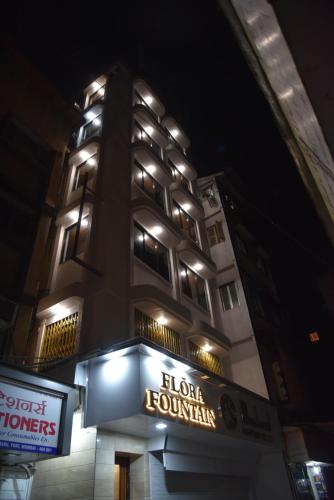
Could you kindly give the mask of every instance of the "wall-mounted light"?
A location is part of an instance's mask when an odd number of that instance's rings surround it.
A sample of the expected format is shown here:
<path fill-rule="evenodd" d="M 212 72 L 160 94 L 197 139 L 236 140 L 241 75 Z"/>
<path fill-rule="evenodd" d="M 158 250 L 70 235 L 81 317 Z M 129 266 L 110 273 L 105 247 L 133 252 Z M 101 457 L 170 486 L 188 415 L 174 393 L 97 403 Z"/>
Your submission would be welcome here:
<path fill-rule="evenodd" d="M 177 168 L 182 174 L 185 170 L 185 166 L 182 164 L 181 164 L 177 166 Z"/>
<path fill-rule="evenodd" d="M 151 95 L 147 95 L 144 99 L 145 102 L 149 105 L 151 105 L 153 101 L 153 97 Z"/>
<path fill-rule="evenodd" d="M 77 222 L 78 221 L 79 213 L 77 210 L 72 210 L 72 211 L 68 213 L 69 218 L 74 222 Z"/>
<path fill-rule="evenodd" d="M 146 167 L 145 167 L 147 171 L 151 174 L 155 172 L 156 170 L 156 169 L 155 165 L 151 165 L 153 164 L 149 165 Z"/>
<path fill-rule="evenodd" d="M 94 158 L 90 158 L 87 160 L 87 164 L 90 166 L 96 166 L 97 163 L 95 159 Z"/>
<path fill-rule="evenodd" d="M 95 118 L 93 121 L 93 125 L 95 126 L 99 126 L 101 125 L 101 121 L 100 118 Z"/>
<path fill-rule="evenodd" d="M 90 157 L 89 153 L 85 150 L 81 150 L 79 153 L 79 157 L 84 161 L 85 161 Z"/>
<path fill-rule="evenodd" d="M 88 121 L 91 121 L 95 119 L 97 115 L 96 114 L 96 113 L 92 111 L 88 111 L 90 112 L 87 112 L 85 116 Z"/>
<path fill-rule="evenodd" d="M 191 206 L 189 203 L 184 203 L 186 204 L 182 204 L 181 207 L 183 210 L 188 211 L 190 210 Z"/>
<path fill-rule="evenodd" d="M 173 137 L 175 138 L 179 135 L 179 131 L 176 129 L 172 129 L 170 132 Z"/>

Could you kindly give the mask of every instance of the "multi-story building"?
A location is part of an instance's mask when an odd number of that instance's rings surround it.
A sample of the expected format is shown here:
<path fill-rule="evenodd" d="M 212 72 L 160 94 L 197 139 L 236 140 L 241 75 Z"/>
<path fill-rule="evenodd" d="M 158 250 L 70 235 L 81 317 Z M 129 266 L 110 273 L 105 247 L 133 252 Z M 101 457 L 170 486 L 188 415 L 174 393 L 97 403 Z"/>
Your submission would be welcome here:
<path fill-rule="evenodd" d="M 82 387 L 82 398 L 74 418 L 70 456 L 38 462 L 32 486 L 32 500 L 48 498 L 166 499 L 171 497 L 185 500 L 226 498 L 292 499 L 283 455 L 279 424 L 275 410 L 268 400 L 234 383 L 230 360 L 230 341 L 224 333 L 219 295 L 216 285 L 217 270 L 209 252 L 203 209 L 196 192 L 196 173 L 188 152 L 189 140 L 180 126 L 166 111 L 158 97 L 145 81 L 133 78 L 127 67 L 115 65 L 108 74 L 100 76 L 86 88 L 83 114 L 85 122 L 76 135 L 75 142 L 65 165 L 65 178 L 58 210 L 54 221 L 55 231 L 47 292 L 39 301 L 36 312 L 39 323 L 26 347 L 26 357 L 34 356 L 38 370 Z M 280 488 L 271 488 L 279 480 Z"/>

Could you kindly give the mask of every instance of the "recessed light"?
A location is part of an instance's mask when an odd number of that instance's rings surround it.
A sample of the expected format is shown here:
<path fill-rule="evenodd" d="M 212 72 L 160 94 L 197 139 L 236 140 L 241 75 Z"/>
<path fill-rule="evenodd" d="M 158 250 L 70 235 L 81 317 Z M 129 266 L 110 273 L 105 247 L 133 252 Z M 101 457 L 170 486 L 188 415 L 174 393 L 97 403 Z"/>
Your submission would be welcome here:
<path fill-rule="evenodd" d="M 79 155 L 82 160 L 86 160 L 90 157 L 89 153 L 85 150 L 81 150 L 79 153 Z"/>
<path fill-rule="evenodd" d="M 212 346 L 210 344 L 206 343 L 202 348 L 203 351 L 208 352 L 212 350 Z"/>
<path fill-rule="evenodd" d="M 194 265 L 194 269 L 197 271 L 199 271 L 203 269 L 203 265 L 201 263 L 197 263 Z"/>
<path fill-rule="evenodd" d="M 90 158 L 87 160 L 87 164 L 91 166 L 95 166 L 97 163 L 95 159 L 94 158 Z"/>
<path fill-rule="evenodd" d="M 156 170 L 156 169 L 155 165 L 147 165 L 149 166 L 145 167 L 147 171 L 151 174 L 155 172 Z"/>
<path fill-rule="evenodd" d="M 167 425 L 165 423 L 161 422 L 155 425 L 156 429 L 162 430 L 167 428 Z"/>
<path fill-rule="evenodd" d="M 83 227 L 87 227 L 88 225 L 88 218 L 86 217 L 82 219 L 81 222 L 81 226 Z"/>
<path fill-rule="evenodd" d="M 93 124 L 96 126 L 100 126 L 101 124 L 101 120 L 99 118 L 95 118 L 93 121 Z"/>
<path fill-rule="evenodd" d="M 104 96 L 105 92 L 105 89 L 104 88 L 100 88 L 98 91 L 98 94 L 102 96 Z"/>
<path fill-rule="evenodd" d="M 97 115 L 92 111 L 88 111 L 90 112 L 87 112 L 85 116 L 87 120 L 89 120 L 90 121 L 95 119 Z"/>
<path fill-rule="evenodd" d="M 165 316 L 161 315 L 162 316 L 158 317 L 156 321 L 161 325 L 166 325 L 168 323 L 168 319 Z"/>
<path fill-rule="evenodd" d="M 171 134 L 174 138 L 178 136 L 179 135 L 179 131 L 176 129 L 172 129 L 171 132 Z"/>
<path fill-rule="evenodd" d="M 72 211 L 68 213 L 68 215 L 73 222 L 77 222 L 79 214 L 80 213 L 76 210 L 72 210 Z"/>
<path fill-rule="evenodd" d="M 182 174 L 185 170 L 185 166 L 181 164 L 182 165 L 178 165 L 177 168 Z"/>
<path fill-rule="evenodd" d="M 148 134 L 150 135 L 152 134 L 154 129 L 153 128 L 153 127 L 149 125 L 149 126 L 144 127 L 144 131 Z"/>
<path fill-rule="evenodd" d="M 147 104 L 150 105 L 151 105 L 153 101 L 153 97 L 149 95 L 147 95 L 144 99 Z"/>
<path fill-rule="evenodd" d="M 186 211 L 189 211 L 191 207 L 192 206 L 188 203 L 186 203 L 182 205 L 182 209 Z"/>
<path fill-rule="evenodd" d="M 92 85 L 93 91 L 97 91 L 101 86 L 97 81 L 93 81 L 95 82 L 92 82 Z"/>
<path fill-rule="evenodd" d="M 158 235 L 162 233 L 163 232 L 163 228 L 160 226 L 154 226 L 151 230 L 150 232 L 155 236 L 156 235 Z"/>

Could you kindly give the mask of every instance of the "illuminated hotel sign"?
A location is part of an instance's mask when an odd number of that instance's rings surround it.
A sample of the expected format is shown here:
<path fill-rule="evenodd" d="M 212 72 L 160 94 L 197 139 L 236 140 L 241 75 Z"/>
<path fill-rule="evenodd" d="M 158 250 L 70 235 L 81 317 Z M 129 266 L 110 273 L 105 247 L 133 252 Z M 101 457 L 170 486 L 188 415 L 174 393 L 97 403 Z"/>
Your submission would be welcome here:
<path fill-rule="evenodd" d="M 216 416 L 214 410 L 208 407 L 204 401 L 202 391 L 199 386 L 195 386 L 184 378 L 178 381 L 175 377 L 165 372 L 161 372 L 162 378 L 162 382 L 158 391 L 146 389 L 145 408 L 151 412 L 157 412 L 163 415 L 168 415 L 173 418 L 196 424 L 203 427 L 214 429 L 216 428 Z"/>

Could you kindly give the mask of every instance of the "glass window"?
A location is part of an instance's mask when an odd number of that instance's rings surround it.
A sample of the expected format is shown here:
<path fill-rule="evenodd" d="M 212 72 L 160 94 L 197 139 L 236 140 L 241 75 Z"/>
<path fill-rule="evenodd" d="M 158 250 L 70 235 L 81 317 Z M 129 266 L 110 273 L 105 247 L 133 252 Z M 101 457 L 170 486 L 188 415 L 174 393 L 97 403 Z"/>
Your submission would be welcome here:
<path fill-rule="evenodd" d="M 61 262 L 64 262 L 70 259 L 74 256 L 75 246 L 75 240 L 77 229 L 78 223 L 76 223 L 65 229 L 63 241 L 62 251 Z M 77 256 L 85 251 L 86 242 L 88 237 L 88 220 L 87 216 L 82 218 L 78 242 L 77 250 L 75 255 Z"/>
<path fill-rule="evenodd" d="M 134 230 L 134 255 L 162 276 L 167 280 L 170 280 L 169 265 L 169 260 L 168 249 L 148 233 L 139 225 L 135 223 Z"/>
<path fill-rule="evenodd" d="M 180 262 L 181 273 L 181 279 L 182 289 L 183 293 L 192 299 L 202 307 L 208 311 L 208 304 L 206 294 L 206 289 L 205 280 L 199 276 L 189 268 L 182 262 Z"/>
<path fill-rule="evenodd" d="M 72 187 L 72 191 L 74 191 L 82 186 L 83 186 L 86 174 L 88 174 L 88 181 L 92 179 L 95 176 L 97 163 L 97 155 L 90 156 L 90 158 L 79 165 L 76 168 L 75 174 Z"/>
<path fill-rule="evenodd" d="M 188 214 L 173 200 L 173 218 L 177 225 L 194 241 L 198 244 L 197 232 L 196 228 L 196 224 L 189 214 Z"/>
<path fill-rule="evenodd" d="M 84 127 L 82 138 L 82 141 L 92 136 L 99 136 L 101 135 L 102 127 L 102 113 L 99 113 L 101 114 L 95 116 L 92 120 L 87 123 Z"/>
<path fill-rule="evenodd" d="M 225 239 L 224 235 L 221 221 L 217 221 L 212 225 L 207 228 L 207 234 L 209 242 L 210 247 L 214 246 L 222 241 L 226 240 Z"/>
<path fill-rule="evenodd" d="M 168 161 L 168 165 L 172 174 L 173 178 L 174 178 L 175 182 L 179 182 L 185 189 L 189 191 L 189 182 L 186 178 L 174 164 L 169 158 Z"/>
<path fill-rule="evenodd" d="M 140 163 L 136 160 L 134 160 L 134 179 L 137 185 L 152 199 L 164 210 L 164 194 L 162 186 L 156 181 Z"/>
<path fill-rule="evenodd" d="M 140 141 L 144 141 L 146 143 L 154 150 L 157 155 L 161 158 L 161 149 L 160 147 L 144 129 L 139 123 L 139 122 L 135 120 L 133 129 L 132 138 L 132 142 Z M 149 126 L 151 127 L 147 127 L 147 130 L 152 129 L 153 132 L 153 127 Z"/>
<path fill-rule="evenodd" d="M 236 286 L 235 282 L 231 282 L 221 287 L 220 288 L 220 292 L 224 311 L 226 311 L 234 308 L 238 306 L 239 304 Z"/>

